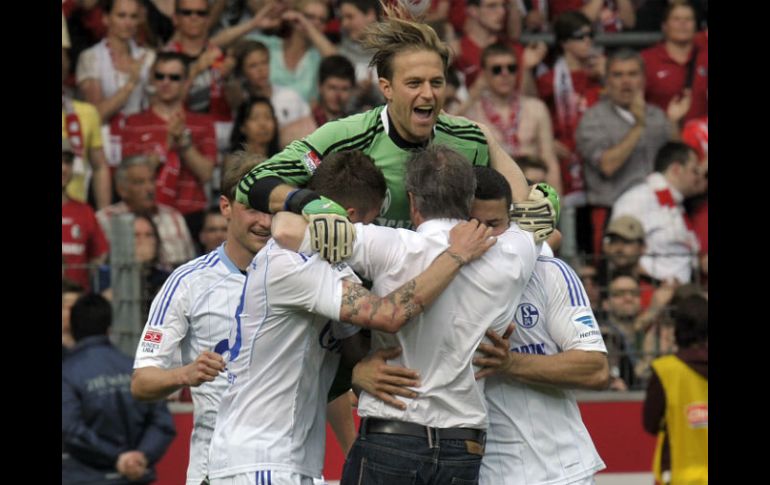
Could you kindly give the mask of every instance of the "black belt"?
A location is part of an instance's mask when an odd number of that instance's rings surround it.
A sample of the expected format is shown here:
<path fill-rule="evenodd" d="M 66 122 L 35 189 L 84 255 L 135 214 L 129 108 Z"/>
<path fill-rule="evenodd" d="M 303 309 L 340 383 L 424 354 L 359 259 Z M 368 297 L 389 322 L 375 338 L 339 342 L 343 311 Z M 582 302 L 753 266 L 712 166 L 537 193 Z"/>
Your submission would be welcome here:
<path fill-rule="evenodd" d="M 437 428 L 424 426 L 408 422 L 392 420 L 387 420 L 375 418 L 363 418 L 361 424 L 361 429 L 366 433 L 397 434 L 426 438 L 431 445 L 441 439 L 466 440 L 475 441 L 482 445 L 485 445 L 486 431 L 480 429 L 466 428 Z"/>

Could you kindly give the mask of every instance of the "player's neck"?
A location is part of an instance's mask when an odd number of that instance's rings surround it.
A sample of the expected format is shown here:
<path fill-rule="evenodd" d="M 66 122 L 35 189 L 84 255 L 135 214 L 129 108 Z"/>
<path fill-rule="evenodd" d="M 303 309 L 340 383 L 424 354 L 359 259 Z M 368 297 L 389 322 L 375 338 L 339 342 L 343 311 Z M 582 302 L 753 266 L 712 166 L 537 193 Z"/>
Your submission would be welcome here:
<path fill-rule="evenodd" d="M 236 242 L 229 234 L 224 247 L 224 251 L 227 256 L 235 265 L 240 271 L 245 271 L 255 255 Z"/>

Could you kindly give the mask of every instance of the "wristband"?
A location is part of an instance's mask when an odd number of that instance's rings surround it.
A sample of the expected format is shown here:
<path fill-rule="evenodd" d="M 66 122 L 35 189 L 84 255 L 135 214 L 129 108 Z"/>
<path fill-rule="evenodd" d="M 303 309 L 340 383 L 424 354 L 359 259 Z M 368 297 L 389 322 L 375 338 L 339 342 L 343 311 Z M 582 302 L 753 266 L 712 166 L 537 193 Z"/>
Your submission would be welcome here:
<path fill-rule="evenodd" d="M 308 189 L 296 189 L 289 193 L 284 204 L 284 209 L 296 214 L 302 214 L 302 209 L 313 200 L 320 199 L 320 195 L 313 191 Z"/>

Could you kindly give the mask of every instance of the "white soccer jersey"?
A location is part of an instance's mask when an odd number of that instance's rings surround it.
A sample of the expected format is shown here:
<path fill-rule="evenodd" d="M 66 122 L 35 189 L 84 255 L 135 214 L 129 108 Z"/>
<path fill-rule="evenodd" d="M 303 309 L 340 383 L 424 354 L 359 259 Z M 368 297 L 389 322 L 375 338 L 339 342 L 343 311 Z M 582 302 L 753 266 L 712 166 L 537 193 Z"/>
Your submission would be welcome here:
<path fill-rule="evenodd" d="M 532 235 L 512 224 L 508 231 L 499 237 L 495 245 L 480 258 L 463 267 L 446 289 L 432 304 L 395 334 L 372 331 L 372 346 L 376 349 L 399 345 L 403 350 L 401 355 L 388 363 L 418 370 L 422 378 L 418 398 L 400 398 L 408 407 L 403 412 L 363 392 L 359 404 L 358 415 L 406 421 L 434 427 L 465 427 L 483 429 L 487 427 L 487 414 L 483 390 L 476 384 L 472 359 L 475 350 L 490 327 L 502 334 L 510 323 L 517 303 L 533 270 L 537 254 Z M 418 275 L 448 246 L 448 233 L 458 220 L 436 219 L 422 223 L 415 231 L 356 224 L 356 239 L 352 256 L 347 261 L 356 271 L 373 282 L 372 292 L 383 297 Z"/>
<path fill-rule="evenodd" d="M 134 368 L 153 366 L 166 369 L 180 366 L 178 360 L 181 351 L 182 366 L 193 362 L 202 351 L 214 351 L 218 343 L 227 340 L 240 298 L 245 277 L 226 255 L 223 244 L 208 254 L 195 259 L 175 270 L 166 281 L 155 297 L 136 353 Z M 208 472 L 208 449 L 216 418 L 221 396 L 227 385 L 226 375 L 223 371 L 214 381 L 205 383 L 191 389 L 194 407 L 193 414 L 193 429 L 190 442 L 190 459 L 187 474 L 187 485 L 199 485 Z"/>
<path fill-rule="evenodd" d="M 530 385 L 495 376 L 488 378 L 485 389 L 489 411 L 490 424 L 480 475 L 480 485 L 520 484 L 524 485 L 567 484 L 592 475 L 605 467 L 582 421 L 577 402 L 572 391 L 549 386 Z M 558 259 L 540 256 L 531 279 L 516 310 L 514 320 L 516 327 L 510 339 L 511 350 L 526 353 L 550 355 L 574 349 L 607 353 L 601 334 L 580 279 L 566 263 Z"/>
<path fill-rule="evenodd" d="M 209 477 L 217 478 L 259 471 L 284 471 L 320 478 L 324 461 L 326 399 L 339 363 L 338 341 L 355 333 L 359 328 L 338 323 L 344 279 L 360 281 L 346 264 L 330 265 L 317 255 L 307 256 L 280 248 L 274 240 L 270 240 L 249 265 L 237 318 L 229 340 L 227 371 L 230 384 L 223 395 L 210 452 Z"/>

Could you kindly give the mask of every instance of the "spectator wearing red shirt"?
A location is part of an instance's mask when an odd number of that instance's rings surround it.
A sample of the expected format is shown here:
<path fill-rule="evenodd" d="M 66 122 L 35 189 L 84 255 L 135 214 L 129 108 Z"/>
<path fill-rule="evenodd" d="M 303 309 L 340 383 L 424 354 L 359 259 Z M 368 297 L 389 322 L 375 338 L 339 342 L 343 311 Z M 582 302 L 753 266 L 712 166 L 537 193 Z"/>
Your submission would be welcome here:
<path fill-rule="evenodd" d="M 184 83 L 188 73 L 183 54 L 165 52 L 159 53 L 151 71 L 153 92 L 150 109 L 127 118 L 121 130 L 123 157 L 138 155 L 147 155 L 157 165 L 156 186 L 157 202 L 173 207 L 183 214 L 191 234 L 198 234 L 202 225 L 204 212 L 208 203 L 203 185 L 211 179 L 217 152 L 214 124 L 210 116 L 187 111 L 184 107 Z"/>
<path fill-rule="evenodd" d="M 525 67 L 517 75 L 517 87 L 521 88 L 524 94 L 537 97 L 537 90 L 530 69 L 540 63 L 547 53 L 547 46 L 542 42 L 525 48 L 515 40 L 512 34 L 511 22 L 506 22 L 506 13 L 516 9 L 516 3 L 509 0 L 468 0 L 465 11 L 467 18 L 465 25 L 464 35 L 458 40 L 451 43 L 452 50 L 457 53 L 455 67 L 465 75 L 465 85 L 471 87 L 481 73 L 481 53 L 484 48 L 496 43 L 505 43 L 512 47 L 516 55 L 518 65 Z"/>
<path fill-rule="evenodd" d="M 90 279 L 87 265 L 94 265 L 104 263 L 109 250 L 109 246 L 95 216 L 93 209 L 87 204 L 70 199 L 66 192 L 66 187 L 73 175 L 73 165 L 75 154 L 68 140 L 62 137 L 62 254 L 63 276 L 82 286 L 87 292 L 90 287 Z"/>
<path fill-rule="evenodd" d="M 696 31 L 695 11 L 689 3 L 679 0 L 673 0 L 666 9 L 662 26 L 664 41 L 641 52 L 646 65 L 646 83 L 645 96 L 647 101 L 665 110 L 671 99 L 683 95 L 689 88 L 692 92 L 692 100 L 690 109 L 684 118 L 683 122 L 708 115 L 708 44 L 701 41 L 698 46 L 695 41 Z"/>

